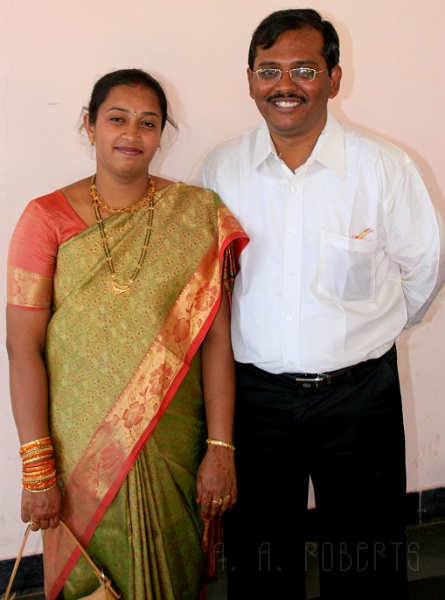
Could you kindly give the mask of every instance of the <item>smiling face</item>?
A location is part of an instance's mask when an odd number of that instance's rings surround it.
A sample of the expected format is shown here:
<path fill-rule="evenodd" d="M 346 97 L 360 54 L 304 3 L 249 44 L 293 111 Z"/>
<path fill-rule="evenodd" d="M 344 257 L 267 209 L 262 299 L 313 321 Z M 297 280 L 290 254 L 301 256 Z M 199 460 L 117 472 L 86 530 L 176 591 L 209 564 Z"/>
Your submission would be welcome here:
<path fill-rule="evenodd" d="M 89 136 L 94 137 L 96 149 L 97 170 L 105 170 L 112 174 L 122 177 L 133 177 L 147 173 L 151 161 L 159 145 L 162 131 L 162 114 L 158 98 L 154 91 L 143 86 L 117 85 L 111 89 L 106 98 L 99 108 L 95 124 L 89 122 L 88 115 L 85 115 L 84 125 Z"/>
<path fill-rule="evenodd" d="M 314 81 L 296 82 L 291 80 L 288 73 L 282 73 L 280 81 L 270 82 L 260 82 L 254 72 L 248 69 L 248 77 L 250 93 L 267 124 L 273 140 L 292 139 L 299 140 L 317 138 L 323 129 L 327 118 L 327 104 L 329 99 L 335 97 L 339 90 L 341 75 L 341 68 L 337 66 L 332 69 L 331 74 L 326 70 L 316 75 Z M 307 27 L 288 31 L 281 34 L 271 48 L 265 49 L 258 47 L 254 63 L 254 71 L 261 68 L 278 68 L 282 70 L 288 70 L 299 67 L 310 67 L 319 72 L 327 67 L 323 54 L 324 41 L 321 33 L 315 29 Z"/>

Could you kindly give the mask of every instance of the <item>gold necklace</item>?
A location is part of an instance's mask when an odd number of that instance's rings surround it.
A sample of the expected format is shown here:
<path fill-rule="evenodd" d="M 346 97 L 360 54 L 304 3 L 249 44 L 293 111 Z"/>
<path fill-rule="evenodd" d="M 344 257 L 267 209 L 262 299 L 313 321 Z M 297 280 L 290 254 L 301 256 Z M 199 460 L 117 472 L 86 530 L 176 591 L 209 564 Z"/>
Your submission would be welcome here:
<path fill-rule="evenodd" d="M 103 221 L 100 214 L 99 205 L 97 198 L 97 192 L 95 188 L 95 177 L 94 175 L 91 186 L 90 193 L 97 222 L 99 227 L 103 248 L 110 272 L 111 276 L 111 288 L 113 293 L 118 296 L 123 295 L 129 292 L 143 264 L 149 245 L 151 236 L 154 213 L 154 197 L 156 189 L 153 179 L 149 176 L 149 181 L 146 194 L 144 196 L 145 204 L 148 203 L 147 224 L 143 247 L 136 267 L 127 284 L 121 284 L 116 279 L 115 269 L 108 243 Z M 115 209 L 123 212 L 125 209 Z"/>
<path fill-rule="evenodd" d="M 107 204 L 104 199 L 100 195 L 95 184 L 96 176 L 94 174 L 92 181 L 90 191 L 90 195 L 92 199 L 99 207 L 103 211 L 113 216 L 121 214 L 125 212 L 127 213 L 136 212 L 142 209 L 147 204 L 148 204 L 154 192 L 154 183 L 151 177 L 149 175 L 149 183 L 146 192 L 142 198 L 133 204 L 119 208 L 115 208 Z"/>

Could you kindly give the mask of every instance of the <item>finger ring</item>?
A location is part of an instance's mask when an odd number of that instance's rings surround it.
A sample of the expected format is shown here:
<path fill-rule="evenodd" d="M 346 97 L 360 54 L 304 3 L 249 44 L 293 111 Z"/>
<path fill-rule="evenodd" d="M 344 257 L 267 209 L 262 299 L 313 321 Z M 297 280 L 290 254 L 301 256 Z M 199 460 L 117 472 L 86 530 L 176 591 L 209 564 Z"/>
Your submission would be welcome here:
<path fill-rule="evenodd" d="M 231 494 L 227 494 L 225 497 L 225 501 L 229 502 L 231 499 Z"/>
<path fill-rule="evenodd" d="M 38 525 L 38 523 L 34 521 L 30 520 L 29 523 L 29 525 Z"/>
<path fill-rule="evenodd" d="M 221 506 L 221 505 L 223 501 L 223 499 L 221 498 L 218 500 L 214 499 L 212 500 L 212 504 L 214 504 L 216 506 Z"/>

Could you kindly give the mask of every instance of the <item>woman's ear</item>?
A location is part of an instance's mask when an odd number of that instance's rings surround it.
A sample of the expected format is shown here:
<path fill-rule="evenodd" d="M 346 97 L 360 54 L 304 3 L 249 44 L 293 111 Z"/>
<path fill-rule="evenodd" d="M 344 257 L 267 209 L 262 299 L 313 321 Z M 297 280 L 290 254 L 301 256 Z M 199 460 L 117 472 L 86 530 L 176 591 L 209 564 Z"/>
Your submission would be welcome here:
<path fill-rule="evenodd" d="M 95 140 L 94 133 L 94 127 L 90 122 L 88 113 L 85 113 L 83 117 L 83 121 L 84 127 L 89 139 L 91 144 L 94 145 Z"/>

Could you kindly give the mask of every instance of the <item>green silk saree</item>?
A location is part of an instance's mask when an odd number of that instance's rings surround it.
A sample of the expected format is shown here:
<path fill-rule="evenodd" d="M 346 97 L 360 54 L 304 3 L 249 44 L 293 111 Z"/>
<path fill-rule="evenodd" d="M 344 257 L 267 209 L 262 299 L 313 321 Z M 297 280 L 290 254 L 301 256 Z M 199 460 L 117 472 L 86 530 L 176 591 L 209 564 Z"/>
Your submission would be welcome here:
<path fill-rule="evenodd" d="M 200 346 L 218 309 L 222 291 L 222 278 L 230 248 L 236 255 L 247 242 L 246 234 L 214 193 L 178 183 L 157 192 L 151 240 L 144 263 L 129 293 L 118 297 L 112 293 L 110 275 L 97 226 L 87 229 L 60 245 L 54 277 L 54 312 L 47 331 L 46 358 L 50 387 L 50 430 L 56 449 L 59 478 L 63 492 L 64 518 L 99 566 L 106 568 L 124 599 L 198 600 L 202 588 L 205 566 L 201 543 L 203 525 L 196 502 L 195 474 L 205 451 L 206 428 L 201 383 Z M 48 599 L 64 598 L 71 600 L 95 591 L 98 581 L 77 549 L 61 527 L 43 532 L 44 548 L 45 593 Z M 147 207 L 139 212 L 111 217 L 104 224 L 119 282 L 126 283 L 138 262 L 147 222 Z"/>

